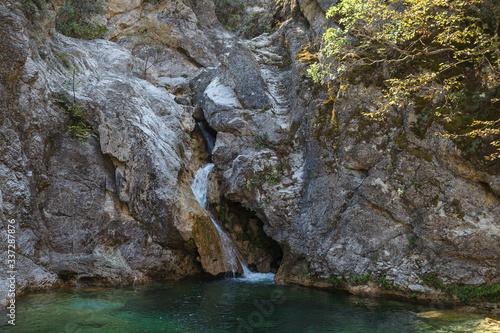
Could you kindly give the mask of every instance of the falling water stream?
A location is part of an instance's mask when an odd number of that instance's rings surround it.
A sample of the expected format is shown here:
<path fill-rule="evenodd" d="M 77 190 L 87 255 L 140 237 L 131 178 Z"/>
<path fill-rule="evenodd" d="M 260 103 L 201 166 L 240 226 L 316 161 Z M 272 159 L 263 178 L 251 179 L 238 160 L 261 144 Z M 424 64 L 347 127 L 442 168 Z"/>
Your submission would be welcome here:
<path fill-rule="evenodd" d="M 209 163 L 200 169 L 197 173 L 191 186 L 194 195 L 200 205 L 210 217 L 210 218 L 218 233 L 220 241 L 221 252 L 223 255 L 225 271 L 234 277 L 240 265 L 243 270 L 243 274 L 242 279 L 249 281 L 256 281 L 273 280 L 274 274 L 270 273 L 264 274 L 251 272 L 245 263 L 232 241 L 218 224 L 212 215 L 208 211 L 207 193 L 208 185 L 208 176 L 214 165 L 213 163 Z"/>
<path fill-rule="evenodd" d="M 198 125 L 207 143 L 207 148 L 211 154 L 215 146 L 216 138 L 211 135 L 207 130 L 202 122 L 198 122 Z"/>

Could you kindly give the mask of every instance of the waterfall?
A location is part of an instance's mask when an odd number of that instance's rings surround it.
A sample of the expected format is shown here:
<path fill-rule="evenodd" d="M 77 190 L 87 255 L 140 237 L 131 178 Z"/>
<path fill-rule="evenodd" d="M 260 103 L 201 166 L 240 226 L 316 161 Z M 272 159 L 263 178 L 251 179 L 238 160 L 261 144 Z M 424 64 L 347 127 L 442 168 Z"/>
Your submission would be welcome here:
<path fill-rule="evenodd" d="M 195 197 L 202 208 L 206 211 L 210 218 L 218 233 L 220 241 L 221 251 L 224 261 L 224 265 L 226 272 L 231 272 L 233 276 L 238 270 L 238 262 L 244 270 L 247 269 L 236 253 L 235 247 L 231 240 L 218 224 L 216 222 L 208 210 L 207 196 L 208 178 L 209 173 L 215 164 L 209 163 L 198 171 L 192 184 L 191 188 Z"/>
<path fill-rule="evenodd" d="M 236 248 L 229 236 L 225 233 L 215 220 L 208 210 L 207 194 L 208 182 L 208 176 L 214 165 L 212 162 L 199 169 L 191 186 L 191 188 L 196 199 L 209 216 L 219 235 L 221 250 L 224 258 L 224 265 L 226 272 L 231 272 L 232 276 L 238 271 L 238 264 L 243 268 L 243 275 L 241 281 L 255 282 L 266 281 L 274 281 L 274 274 L 270 273 L 264 274 L 251 272 L 238 253 Z"/>
<path fill-rule="evenodd" d="M 208 149 L 210 153 L 211 154 L 215 146 L 216 138 L 213 137 L 206 129 L 202 122 L 198 122 L 198 125 L 207 143 Z"/>

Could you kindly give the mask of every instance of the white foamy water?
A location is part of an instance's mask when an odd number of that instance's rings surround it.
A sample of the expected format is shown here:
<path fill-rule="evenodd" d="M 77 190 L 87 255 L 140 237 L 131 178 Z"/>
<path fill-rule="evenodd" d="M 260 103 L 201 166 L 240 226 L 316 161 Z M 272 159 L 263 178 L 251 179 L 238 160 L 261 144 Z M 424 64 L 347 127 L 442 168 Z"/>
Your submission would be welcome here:
<path fill-rule="evenodd" d="M 208 176 L 214 165 L 212 162 L 199 169 L 191 186 L 191 188 L 195 197 L 201 206 L 208 214 L 219 235 L 220 244 L 224 259 L 224 266 L 227 272 L 231 272 L 233 275 L 238 272 L 238 263 L 243 268 L 243 275 L 237 280 L 244 282 L 269 282 L 274 281 L 274 273 L 257 273 L 251 272 L 239 255 L 232 241 L 217 223 L 208 211 L 207 194 L 208 180 Z"/>
<path fill-rule="evenodd" d="M 228 236 L 227 236 L 208 211 L 207 196 L 208 176 L 215 164 L 209 163 L 198 171 L 192 184 L 191 188 L 195 197 L 200 204 L 202 208 L 206 211 L 210 218 L 218 233 L 220 241 L 221 251 L 223 255 L 224 265 L 225 271 L 234 274 L 238 272 L 238 264 L 239 260 L 236 254 L 234 245 Z M 242 267 L 244 266 L 241 262 Z"/>

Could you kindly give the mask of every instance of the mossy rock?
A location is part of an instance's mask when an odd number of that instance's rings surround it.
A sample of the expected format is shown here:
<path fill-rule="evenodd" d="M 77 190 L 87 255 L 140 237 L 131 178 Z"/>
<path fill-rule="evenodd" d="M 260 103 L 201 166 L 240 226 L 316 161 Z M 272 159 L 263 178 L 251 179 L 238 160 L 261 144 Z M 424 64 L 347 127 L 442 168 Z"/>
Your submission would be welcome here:
<path fill-rule="evenodd" d="M 410 154 L 411 154 L 416 157 L 420 159 L 424 159 L 425 161 L 430 162 L 432 161 L 432 156 L 429 154 L 420 150 L 416 149 L 412 150 L 411 149 Z"/>
<path fill-rule="evenodd" d="M 213 275 L 217 275 L 225 272 L 224 262 L 224 258 L 221 247 L 219 235 L 209 218 L 196 214 L 192 213 L 188 216 L 193 222 L 193 238 L 199 252 L 202 265 L 205 271 Z"/>
<path fill-rule="evenodd" d="M 305 63 L 311 64 L 319 61 L 317 55 L 310 52 L 310 44 L 304 46 L 295 57 L 295 59 Z"/>

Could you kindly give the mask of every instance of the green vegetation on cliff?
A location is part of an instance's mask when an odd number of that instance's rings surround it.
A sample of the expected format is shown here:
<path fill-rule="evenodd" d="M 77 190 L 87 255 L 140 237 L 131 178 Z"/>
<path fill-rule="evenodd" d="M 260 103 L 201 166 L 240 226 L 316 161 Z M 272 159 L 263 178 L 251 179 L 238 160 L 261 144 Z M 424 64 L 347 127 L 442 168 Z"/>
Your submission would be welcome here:
<path fill-rule="evenodd" d="M 96 0 L 92 0 L 88 1 L 84 0 L 72 0 L 70 1 L 65 1 L 58 13 L 56 27 L 58 31 L 65 35 L 72 37 L 86 39 L 102 38 L 107 31 L 107 27 L 105 25 L 95 22 L 95 16 L 104 14 L 105 11 L 103 2 Z"/>
<path fill-rule="evenodd" d="M 499 39 L 500 21 L 500 3 L 495 0 L 463 0 L 459 1 L 427 0 L 382 1 L 378 0 L 344 0 L 329 9 L 327 15 L 337 26 L 328 29 L 323 38 L 324 45 L 321 51 L 320 63 L 312 64 L 309 73 L 316 82 L 341 84 L 349 81 L 371 83 L 381 86 L 385 94 L 379 100 L 380 109 L 373 115 L 382 119 L 386 110 L 400 110 L 413 106 L 420 119 L 416 130 L 422 137 L 432 121 L 439 121 L 447 131 L 445 135 L 455 139 L 467 156 L 482 154 L 488 160 L 500 158 L 500 43 Z"/>
<path fill-rule="evenodd" d="M 70 114 L 70 120 L 66 130 L 71 133 L 74 139 L 86 145 L 91 144 L 87 141 L 92 137 L 97 137 L 97 135 L 93 133 L 92 127 L 88 121 L 88 117 L 90 116 L 90 111 L 83 105 L 77 103 L 76 94 L 76 87 L 80 82 L 76 79 L 77 69 L 72 68 L 65 52 L 60 54 L 58 56 L 68 70 L 68 75 L 69 79 L 63 82 L 63 84 L 67 90 L 63 90 L 57 93 L 53 100 L 59 103 L 63 108 L 63 112 Z M 71 97 L 69 91 L 73 92 Z"/>
<path fill-rule="evenodd" d="M 270 30 L 272 18 L 269 12 L 264 11 L 254 12 L 247 10 L 252 7 L 247 4 L 248 0 L 215 0 L 214 2 L 216 7 L 215 11 L 218 18 L 224 27 L 226 29 L 236 33 L 246 38 L 254 37 Z"/>
<path fill-rule="evenodd" d="M 455 283 L 450 285 L 447 285 L 440 280 L 435 272 L 430 272 L 421 276 L 420 277 L 425 284 L 430 287 L 441 290 L 450 295 L 458 298 L 461 302 L 472 303 L 481 301 L 496 302 L 500 302 L 500 284 L 483 285 L 477 286 L 459 284 Z"/>

